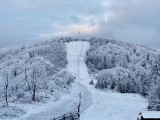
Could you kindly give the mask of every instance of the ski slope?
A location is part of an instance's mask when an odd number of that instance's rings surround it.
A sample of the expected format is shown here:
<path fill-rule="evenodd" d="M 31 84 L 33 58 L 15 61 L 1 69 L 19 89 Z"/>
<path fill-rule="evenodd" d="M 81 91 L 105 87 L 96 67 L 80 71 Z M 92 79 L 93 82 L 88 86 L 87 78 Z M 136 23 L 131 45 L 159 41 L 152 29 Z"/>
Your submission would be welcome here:
<path fill-rule="evenodd" d="M 68 62 L 68 71 L 77 77 L 76 83 L 77 82 L 81 84 L 85 87 L 86 87 L 88 91 L 91 95 L 92 96 L 92 100 L 91 104 L 86 110 L 82 111 L 81 120 L 136 120 L 139 113 L 142 111 L 146 110 L 147 104 L 147 100 L 143 98 L 139 95 L 133 94 L 123 94 L 110 91 L 104 91 L 95 89 L 94 86 L 89 85 L 89 81 L 92 79 L 89 75 L 87 71 L 87 67 L 84 62 L 86 52 L 89 48 L 89 43 L 87 42 L 71 42 L 67 44 Z"/>

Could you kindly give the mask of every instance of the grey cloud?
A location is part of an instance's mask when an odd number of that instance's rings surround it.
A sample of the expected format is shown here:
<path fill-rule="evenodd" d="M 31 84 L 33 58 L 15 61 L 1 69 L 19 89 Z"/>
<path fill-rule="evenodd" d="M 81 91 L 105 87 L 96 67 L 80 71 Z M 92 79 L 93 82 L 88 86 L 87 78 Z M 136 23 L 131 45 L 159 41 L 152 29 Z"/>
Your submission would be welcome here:
<path fill-rule="evenodd" d="M 19 42 L 23 43 L 24 39 L 32 39 L 31 36 L 34 38 L 41 35 L 50 34 L 62 33 L 67 31 L 67 29 L 75 25 L 75 26 L 79 26 L 80 30 L 88 25 L 90 31 L 92 27 L 97 29 L 93 32 L 90 32 L 84 36 L 90 36 L 105 37 L 124 41 L 143 44 L 150 46 L 156 47 L 160 47 L 160 37 L 159 33 L 160 29 L 160 7 L 159 9 L 160 1 L 158 0 L 100 0 L 44 0 L 17 0 L 10 2 L 9 8 L 3 7 L 11 0 L 5 0 L 8 2 L 1 2 L 0 6 L 0 13 L 4 13 L 0 17 L 0 25 L 3 25 L 4 29 L 0 29 L 1 33 L 0 34 L 0 42 L 7 41 L 11 41 L 16 43 Z M 13 40 L 9 39 L 13 35 Z M 7 35 L 9 37 L 2 37 Z M 72 36 L 74 34 L 68 34 Z M 15 12 L 17 14 L 14 16 Z M 76 29 L 78 32 L 78 27 Z M 21 40 L 17 39 L 21 38 Z M 25 38 L 21 37 L 24 36 Z"/>
<path fill-rule="evenodd" d="M 104 36 L 112 38 L 129 42 L 142 44 L 154 47 L 160 47 L 160 37 L 159 32 L 160 24 L 160 13 L 159 15 L 160 9 L 159 7 L 160 1 L 154 0 L 150 1 L 140 0 L 129 0 L 131 1 L 126 0 L 122 0 L 122 2 L 117 0 L 113 0 L 112 3 L 112 5 L 108 11 L 108 13 L 114 13 L 114 16 L 109 16 L 107 22 L 103 21 L 104 22 L 100 23 L 100 29 L 98 33 L 95 33 L 100 36 Z"/>

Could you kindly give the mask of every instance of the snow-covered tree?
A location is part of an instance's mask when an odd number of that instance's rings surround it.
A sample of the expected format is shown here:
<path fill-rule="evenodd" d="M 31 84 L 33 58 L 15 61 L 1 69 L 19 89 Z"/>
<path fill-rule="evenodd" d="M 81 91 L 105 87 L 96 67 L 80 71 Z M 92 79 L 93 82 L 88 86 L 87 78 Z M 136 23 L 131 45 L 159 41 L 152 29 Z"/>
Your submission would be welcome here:
<path fill-rule="evenodd" d="M 4 72 L 3 74 L 4 84 L 4 95 L 7 108 L 9 106 L 8 102 L 8 98 L 9 88 L 9 77 L 8 72 Z"/>
<path fill-rule="evenodd" d="M 149 109 L 154 110 L 156 110 L 160 111 L 160 55 L 158 55 L 156 60 L 152 68 L 151 76 L 150 79 L 151 77 L 150 81 L 151 79 L 150 90 L 148 91 L 149 93 L 148 92 L 149 96 Z"/>

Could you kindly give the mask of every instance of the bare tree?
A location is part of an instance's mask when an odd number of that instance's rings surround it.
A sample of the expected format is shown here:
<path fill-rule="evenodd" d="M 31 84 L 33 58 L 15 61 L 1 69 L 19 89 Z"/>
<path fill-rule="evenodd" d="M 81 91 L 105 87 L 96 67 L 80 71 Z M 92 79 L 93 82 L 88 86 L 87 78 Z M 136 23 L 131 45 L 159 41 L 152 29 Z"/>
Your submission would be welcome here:
<path fill-rule="evenodd" d="M 4 93 L 6 105 L 8 107 L 9 106 L 8 103 L 8 88 L 9 84 L 8 86 L 8 81 L 9 77 L 8 79 L 8 73 L 6 71 L 4 74 L 4 80 L 5 78 L 4 83 Z"/>
<path fill-rule="evenodd" d="M 31 88 L 30 84 L 28 80 L 28 74 L 27 73 L 28 69 L 26 67 L 24 72 L 25 74 L 25 80 L 27 84 L 28 88 L 26 89 L 31 90 Z"/>
<path fill-rule="evenodd" d="M 44 77 L 46 73 L 45 74 L 44 68 L 45 67 L 43 67 L 39 64 L 33 64 L 31 68 L 27 68 L 27 66 L 24 71 L 24 81 L 25 81 L 27 86 L 27 90 L 28 90 L 31 96 L 31 100 L 34 101 L 36 101 L 37 98 L 36 98 L 38 94 L 37 95 L 38 89 L 42 88 L 43 84 L 42 78 Z"/>
<path fill-rule="evenodd" d="M 36 99 L 37 86 L 37 82 L 34 78 L 31 82 L 32 92 L 31 90 L 32 97 L 32 101 L 35 101 Z"/>
<path fill-rule="evenodd" d="M 31 88 L 32 101 L 35 101 L 36 99 L 36 95 L 38 84 L 38 79 L 40 79 L 41 73 L 42 72 L 38 71 L 39 70 L 35 67 L 33 67 L 31 78 L 31 86 L 30 84 Z"/>

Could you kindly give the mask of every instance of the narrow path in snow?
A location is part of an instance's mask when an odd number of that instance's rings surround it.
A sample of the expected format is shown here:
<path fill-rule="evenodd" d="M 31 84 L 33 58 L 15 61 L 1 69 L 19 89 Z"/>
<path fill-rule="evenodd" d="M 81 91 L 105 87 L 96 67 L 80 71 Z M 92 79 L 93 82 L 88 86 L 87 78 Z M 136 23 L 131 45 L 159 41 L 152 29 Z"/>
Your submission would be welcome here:
<path fill-rule="evenodd" d="M 92 96 L 92 103 L 86 110 L 82 112 L 81 119 L 82 120 L 136 120 L 138 113 L 139 113 L 145 109 L 147 105 L 147 101 L 139 95 L 131 94 L 126 94 L 116 93 L 109 91 L 104 91 L 95 89 L 94 86 L 89 85 L 89 81 L 93 78 L 90 78 L 88 73 L 87 68 L 84 62 L 85 58 L 86 51 L 89 49 L 89 43 L 87 42 L 71 42 L 67 44 L 68 62 L 68 71 L 74 75 L 77 76 L 77 81 L 85 87 L 86 87 Z"/>

